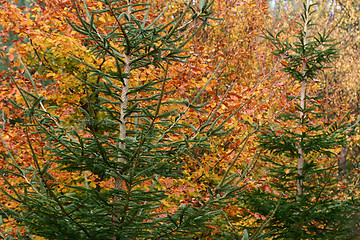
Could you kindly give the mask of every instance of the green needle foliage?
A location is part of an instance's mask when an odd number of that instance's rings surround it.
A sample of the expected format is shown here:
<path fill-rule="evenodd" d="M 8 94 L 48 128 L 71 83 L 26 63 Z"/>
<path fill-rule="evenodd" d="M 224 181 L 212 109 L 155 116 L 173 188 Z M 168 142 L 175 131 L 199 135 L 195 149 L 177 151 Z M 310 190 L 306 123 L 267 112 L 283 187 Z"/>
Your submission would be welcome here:
<path fill-rule="evenodd" d="M 307 90 L 314 83 L 314 79 L 318 77 L 320 72 L 326 68 L 327 63 L 331 62 L 337 55 L 336 42 L 329 38 L 330 32 L 314 33 L 313 24 L 311 17 L 314 12 L 315 4 L 310 4 L 310 1 L 304 1 L 304 9 L 298 24 L 301 29 L 296 37 L 296 41 L 292 43 L 282 42 L 279 38 L 280 33 L 275 35 L 267 31 L 266 38 L 272 42 L 276 49 L 273 54 L 286 61 L 283 70 L 294 80 L 302 85 L 300 96 L 294 97 L 289 96 L 288 100 L 294 103 L 295 107 L 281 114 L 279 118 L 283 125 L 267 126 L 259 136 L 259 146 L 263 151 L 263 160 L 270 166 L 268 175 L 272 178 L 271 185 L 272 189 L 280 192 L 280 205 L 278 196 L 259 190 L 245 196 L 246 206 L 267 217 L 276 207 L 276 211 L 266 228 L 266 236 L 275 239 L 345 239 L 349 236 L 351 227 L 351 217 L 358 205 L 357 201 L 344 199 L 338 196 L 339 191 L 335 185 L 339 180 L 334 166 L 337 160 L 331 149 L 345 145 L 346 124 L 332 122 L 316 123 L 321 121 L 325 121 L 326 111 L 321 104 L 323 95 L 309 96 Z M 320 162 L 329 161 L 333 162 L 325 165 Z M 346 193 L 353 197 L 354 192 L 350 191 Z"/>
<path fill-rule="evenodd" d="M 195 157 L 199 150 L 209 148 L 208 140 L 213 136 L 226 133 L 221 131 L 224 123 L 208 122 L 202 126 L 192 126 L 183 121 L 187 111 L 179 111 L 178 104 L 186 104 L 187 109 L 201 110 L 204 106 L 194 104 L 202 92 L 198 92 L 193 102 L 164 100 L 169 93 L 164 90 L 169 79 L 167 73 L 173 62 L 185 61 L 184 47 L 207 22 L 211 17 L 211 8 L 213 1 L 201 1 L 198 5 L 189 0 L 180 14 L 167 23 L 160 23 L 166 7 L 154 21 L 149 22 L 147 16 L 151 5 L 147 3 L 134 4 L 129 1 L 103 0 L 104 8 L 100 10 L 89 11 L 85 3 L 80 5 L 74 0 L 73 5 L 81 24 L 77 25 L 69 20 L 69 25 L 76 31 L 84 35 L 90 44 L 88 48 L 94 56 L 100 59 L 113 59 L 116 64 L 116 71 L 110 71 L 73 57 L 73 60 L 86 66 L 87 70 L 75 76 L 83 83 L 84 92 L 87 96 L 83 106 L 79 107 L 83 117 L 76 120 L 73 126 L 61 121 L 60 117 L 50 114 L 48 110 L 53 106 L 46 100 L 46 96 L 39 96 L 34 88 L 35 95 L 19 87 L 26 105 L 22 107 L 14 102 L 14 106 L 25 112 L 22 123 L 28 134 L 27 139 L 34 163 L 33 167 L 23 168 L 13 163 L 12 168 L 1 172 L 5 176 L 21 176 L 25 181 L 19 185 L 12 185 L 8 182 L 13 194 L 8 196 L 18 202 L 19 206 L 16 210 L 4 209 L 5 212 L 27 228 L 29 235 L 43 236 L 47 239 L 100 239 L 191 239 L 200 235 L 215 216 L 222 214 L 220 210 L 239 189 L 231 184 L 234 176 L 225 176 L 215 192 L 209 189 L 207 200 L 199 199 L 200 206 L 180 205 L 175 213 L 156 212 L 167 195 L 158 186 L 157 180 L 162 177 L 178 178 L 182 176 L 181 163 L 188 157 Z M 134 87 L 130 87 L 133 70 L 151 66 L 162 70 L 165 74 L 154 81 Z M 77 173 L 80 178 L 67 186 L 58 186 L 56 178 L 49 173 L 52 163 L 56 163 L 57 171 Z M 43 166 L 39 162 L 42 153 L 35 152 L 31 138 L 32 133 L 41 136 L 45 151 L 51 153 L 51 160 Z M 107 26 L 109 31 L 105 33 L 97 28 L 93 21 L 106 12 L 116 20 L 116 24 Z M 96 186 L 88 185 L 87 176 L 97 176 Z M 111 180 L 115 182 L 113 188 L 104 188 L 102 182 Z M 143 12 L 143 18 L 138 20 L 139 12 Z M 144 187 L 150 179 L 152 186 Z M 215 119 L 214 112 L 210 119 Z"/>

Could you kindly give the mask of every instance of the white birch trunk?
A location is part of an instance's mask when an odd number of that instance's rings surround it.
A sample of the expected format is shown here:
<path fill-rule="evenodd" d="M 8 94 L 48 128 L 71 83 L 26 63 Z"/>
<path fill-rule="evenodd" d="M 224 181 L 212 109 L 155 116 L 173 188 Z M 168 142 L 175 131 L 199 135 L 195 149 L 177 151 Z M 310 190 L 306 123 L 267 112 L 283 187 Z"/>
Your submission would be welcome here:
<path fill-rule="evenodd" d="M 302 127 L 304 123 L 305 115 L 303 111 L 305 109 L 306 97 L 306 82 L 304 78 L 301 84 L 302 84 L 301 89 L 300 105 L 302 110 L 300 113 L 300 127 Z M 301 144 L 303 140 L 303 133 L 300 141 L 298 150 L 299 156 L 297 166 L 297 172 L 300 177 L 303 175 L 304 159 L 304 151 L 301 145 Z M 304 35 L 303 37 L 304 45 L 306 45 L 308 41 L 308 32 L 309 10 L 310 0 L 306 0 L 306 17 L 304 25 Z M 298 197 L 303 193 L 302 180 L 298 179 L 297 182 L 297 195 Z M 305 76 L 307 66 L 306 61 L 306 56 L 302 56 L 304 57 L 302 67 L 302 75 Z"/>
<path fill-rule="evenodd" d="M 124 81 L 121 96 L 122 103 L 121 104 L 120 112 L 120 116 L 119 137 L 119 147 L 124 150 L 126 149 L 126 145 L 124 142 L 126 138 L 127 129 L 126 128 L 127 119 L 125 115 L 126 115 L 126 110 L 128 106 L 128 102 L 129 82 L 130 81 L 129 77 L 127 77 L 122 80 Z M 124 74 L 130 74 L 131 69 L 130 65 L 131 61 L 131 53 L 125 53 L 125 61 Z M 117 178 L 115 180 L 115 189 L 122 189 L 123 187 L 123 182 L 121 179 Z M 128 19 L 131 19 L 131 0 L 128 0 L 128 4 L 127 13 Z M 118 161 L 121 162 L 125 162 L 125 159 L 122 157 L 120 155 Z M 115 198 L 115 202 L 118 202 L 120 199 L 116 197 Z"/>
<path fill-rule="evenodd" d="M 131 68 L 130 63 L 131 65 L 131 54 L 127 50 L 125 54 L 125 60 L 124 73 L 129 77 L 123 78 L 123 86 L 121 96 L 121 101 L 122 101 L 120 109 L 120 115 L 119 138 L 119 148 L 125 151 L 126 147 L 125 141 L 127 132 L 126 125 L 127 122 L 126 111 L 128 107 L 128 97 L 130 77 Z M 122 179 L 116 177 L 114 187 L 116 189 L 124 189 L 124 183 Z M 131 13 L 132 9 L 131 4 L 132 0 L 128 0 L 127 15 L 129 20 L 131 17 Z M 126 160 L 119 154 L 118 162 L 125 163 Z M 118 196 L 114 196 L 114 202 L 119 203 L 122 199 Z M 112 240 L 117 240 L 117 237 L 113 237 Z M 114 221 L 117 216 L 113 216 Z M 118 174 L 122 174 L 120 171 Z"/>

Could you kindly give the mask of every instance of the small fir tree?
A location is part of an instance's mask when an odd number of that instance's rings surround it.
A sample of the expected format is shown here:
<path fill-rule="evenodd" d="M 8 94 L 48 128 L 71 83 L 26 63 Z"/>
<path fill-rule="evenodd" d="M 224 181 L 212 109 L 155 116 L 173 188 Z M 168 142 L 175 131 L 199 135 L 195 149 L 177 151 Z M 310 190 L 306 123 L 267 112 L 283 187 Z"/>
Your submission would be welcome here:
<path fill-rule="evenodd" d="M 337 196 L 336 184 L 338 181 L 334 164 L 335 155 L 331 150 L 345 144 L 345 138 L 346 124 L 326 121 L 326 111 L 322 104 L 324 97 L 321 93 L 313 95 L 309 90 L 322 70 L 337 56 L 336 42 L 329 38 L 330 32 L 326 32 L 314 34 L 313 23 L 311 17 L 317 4 L 311 4 L 311 0 L 305 0 L 300 22 L 297 24 L 302 28 L 296 37 L 296 41 L 292 43 L 282 42 L 279 38 L 280 33 L 275 35 L 267 31 L 266 38 L 272 42 L 276 49 L 273 54 L 280 58 L 283 65 L 283 69 L 291 78 L 294 82 L 300 84 L 301 90 L 298 96 L 288 96 L 289 103 L 295 103 L 285 112 L 279 115 L 279 120 L 283 125 L 270 125 L 265 127 L 259 136 L 259 146 L 263 151 L 263 160 L 270 166 L 269 175 L 272 179 L 270 186 L 281 193 L 280 197 L 261 190 L 257 190 L 245 196 L 247 205 L 254 211 L 266 216 L 276 208 L 276 212 L 266 228 L 265 235 L 274 239 L 345 239 L 349 231 L 344 225 L 348 218 L 354 212 L 355 202 L 343 200 Z"/>

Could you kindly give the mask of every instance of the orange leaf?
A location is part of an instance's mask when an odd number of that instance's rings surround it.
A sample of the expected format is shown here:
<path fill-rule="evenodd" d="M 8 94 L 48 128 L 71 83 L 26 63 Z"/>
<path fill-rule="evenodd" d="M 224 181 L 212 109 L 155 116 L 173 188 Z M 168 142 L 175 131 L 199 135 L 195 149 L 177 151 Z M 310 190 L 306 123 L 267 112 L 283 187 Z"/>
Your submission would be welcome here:
<path fill-rule="evenodd" d="M 9 54 L 8 60 L 9 59 L 11 61 L 15 60 L 14 59 L 14 55 L 13 54 Z"/>

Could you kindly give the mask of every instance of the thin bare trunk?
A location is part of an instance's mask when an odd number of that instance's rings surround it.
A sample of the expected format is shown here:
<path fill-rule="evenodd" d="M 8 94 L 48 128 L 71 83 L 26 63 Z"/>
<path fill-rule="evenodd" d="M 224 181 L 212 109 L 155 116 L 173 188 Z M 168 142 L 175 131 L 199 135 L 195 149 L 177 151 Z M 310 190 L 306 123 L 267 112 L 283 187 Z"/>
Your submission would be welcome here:
<path fill-rule="evenodd" d="M 302 127 L 304 123 L 305 116 L 304 112 L 306 99 L 306 81 L 304 77 L 301 83 L 302 84 L 301 89 L 301 95 L 300 104 L 301 108 L 300 117 L 300 127 Z M 303 138 L 304 133 L 302 133 L 302 136 L 300 141 L 298 150 L 299 156 L 297 166 L 297 172 L 300 178 L 303 174 L 304 160 L 304 150 L 302 146 Z M 304 24 L 304 32 L 303 41 L 305 46 L 307 45 L 308 39 L 308 32 L 309 10 L 310 0 L 306 0 L 306 12 L 305 14 L 306 18 Z M 298 198 L 303 193 L 302 180 L 298 178 L 297 183 L 297 194 Z M 306 72 L 307 65 L 306 62 L 306 56 L 303 56 L 302 71 L 302 75 L 305 76 Z"/>
<path fill-rule="evenodd" d="M 303 175 L 304 157 L 304 151 L 301 145 L 302 139 L 303 141 L 303 137 L 302 135 L 300 142 L 298 150 L 299 156 L 297 165 L 297 172 L 299 176 L 302 176 Z M 304 81 L 302 82 L 301 95 L 301 101 L 300 105 L 303 110 L 305 107 L 306 87 L 306 82 Z M 302 180 L 298 179 L 297 182 L 297 196 L 300 196 L 302 193 Z M 301 126 L 303 126 L 304 119 L 305 115 L 303 111 L 302 112 L 301 110 L 300 115 Z"/>
<path fill-rule="evenodd" d="M 129 81 L 129 77 L 127 77 L 122 80 L 124 81 L 122 90 L 121 99 L 122 100 L 120 112 L 120 117 L 119 138 L 120 141 L 119 144 L 120 149 L 124 150 L 126 147 L 125 141 L 126 137 L 126 130 L 127 132 L 126 125 L 127 121 L 126 114 L 126 110 L 128 106 L 128 101 Z M 131 69 L 130 65 L 131 61 L 131 55 L 132 54 L 127 51 L 125 55 L 125 61 L 124 74 L 130 74 Z M 121 179 L 117 178 L 115 180 L 115 189 L 122 189 L 123 187 L 123 182 Z M 131 0 L 128 1 L 128 6 L 127 11 L 128 19 L 131 19 Z M 118 161 L 121 162 L 125 162 L 125 159 L 121 156 L 120 155 Z M 118 197 L 115 197 L 114 201 L 117 202 L 120 200 Z"/>
<path fill-rule="evenodd" d="M 129 79 L 130 78 L 124 78 L 124 85 L 123 85 L 121 97 L 122 101 L 120 112 L 120 119 L 121 121 L 119 131 L 119 138 L 120 142 L 119 145 L 120 149 L 125 150 L 126 146 L 125 141 L 124 143 L 126 136 L 126 124 L 127 120 L 126 115 L 126 111 L 128 103 L 129 80 Z M 129 75 L 130 71 L 130 65 L 131 59 L 129 55 L 125 55 L 125 68 L 124 73 Z M 115 181 L 115 188 L 118 189 L 122 189 L 123 187 L 123 182 L 121 179 L 117 178 Z M 125 159 L 122 157 L 120 155 L 118 161 L 121 162 L 125 162 Z"/>
<path fill-rule="evenodd" d="M 125 141 L 127 132 L 126 125 L 127 121 L 126 112 L 128 105 L 128 97 L 130 77 L 131 67 L 130 65 L 131 61 L 131 52 L 127 50 L 126 51 L 125 56 L 125 60 L 124 73 L 129 77 L 123 78 L 123 86 L 121 96 L 121 101 L 122 101 L 120 109 L 120 115 L 119 138 L 119 148 L 125 151 L 126 147 Z M 124 184 L 123 180 L 117 177 L 115 180 L 114 188 L 117 189 L 122 189 L 124 188 Z M 127 13 L 128 19 L 131 19 L 131 10 L 132 12 L 131 1 L 133 0 L 128 0 L 128 4 Z M 122 199 L 118 196 L 114 196 L 114 203 L 119 203 Z M 118 162 L 126 163 L 125 162 L 126 160 L 119 154 Z M 117 238 L 113 236 L 112 240 L 117 240 Z M 118 217 L 114 216 L 113 216 L 114 221 Z M 130 48 L 130 46 L 126 47 Z M 121 172 L 118 174 L 122 174 Z"/>

